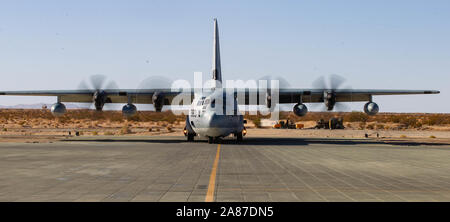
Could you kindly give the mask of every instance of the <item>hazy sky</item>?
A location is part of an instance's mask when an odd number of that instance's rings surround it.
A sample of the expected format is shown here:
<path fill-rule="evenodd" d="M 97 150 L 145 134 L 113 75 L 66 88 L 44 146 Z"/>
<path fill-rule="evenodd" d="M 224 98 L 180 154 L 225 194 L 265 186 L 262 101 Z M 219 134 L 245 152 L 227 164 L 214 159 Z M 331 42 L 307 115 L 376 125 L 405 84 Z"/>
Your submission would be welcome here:
<path fill-rule="evenodd" d="M 434 89 L 442 91 L 440 95 L 394 96 L 375 97 L 374 101 L 380 105 L 380 111 L 391 112 L 450 112 L 450 23 L 450 1 L 416 1 L 410 0 L 382 1 L 188 1 L 40 1 L 0 0 L 0 90 L 65 89 L 76 89 L 80 81 L 94 74 L 105 74 L 122 88 L 136 88 L 147 76 L 160 75 L 191 80 L 195 71 L 202 71 L 205 78 L 210 78 L 213 26 L 213 17 L 219 18 L 223 79 L 256 79 L 264 75 L 282 76 L 290 81 L 292 86 L 310 88 L 313 81 L 321 75 L 339 74 L 347 79 L 345 85 L 354 88 L 395 89 Z M 1 96 L 0 105 L 10 105 L 22 103 L 54 102 L 56 98 L 28 97 L 7 97 Z M 353 110 L 362 110 L 363 103 L 352 104 Z"/>

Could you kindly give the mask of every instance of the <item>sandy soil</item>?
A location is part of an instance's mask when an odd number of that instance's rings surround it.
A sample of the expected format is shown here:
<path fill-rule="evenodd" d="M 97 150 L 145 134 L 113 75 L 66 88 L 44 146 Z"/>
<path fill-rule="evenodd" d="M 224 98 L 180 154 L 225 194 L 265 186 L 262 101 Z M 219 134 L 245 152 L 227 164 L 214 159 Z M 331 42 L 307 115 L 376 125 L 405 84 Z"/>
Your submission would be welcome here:
<path fill-rule="evenodd" d="M 171 125 L 169 131 L 167 127 L 155 125 L 146 126 L 128 127 L 125 133 L 123 127 L 114 127 L 76 128 L 10 128 L 6 131 L 0 132 L 0 142 L 24 142 L 33 143 L 52 142 L 65 139 L 72 137 L 76 137 L 76 131 L 80 132 L 80 137 L 110 136 L 115 137 L 128 136 L 182 136 L 183 125 Z M 296 138 L 335 138 L 358 139 L 366 138 L 365 133 L 371 139 L 387 140 L 420 141 L 446 143 L 450 144 L 450 131 L 428 130 L 365 130 L 351 129 L 337 130 L 315 129 L 283 129 L 261 128 L 248 128 L 247 136 L 252 137 L 273 137 Z"/>
<path fill-rule="evenodd" d="M 184 121 L 184 116 L 172 116 L 172 119 L 164 120 L 170 113 L 143 113 L 140 117 L 153 117 L 153 119 L 126 120 L 121 116 L 120 112 L 106 112 L 102 114 L 104 118 L 98 118 L 98 114 L 85 111 L 72 111 L 64 118 L 54 118 L 48 111 L 30 110 L 0 110 L 0 142 L 50 142 L 74 136 L 78 133 L 80 137 L 87 136 L 112 136 L 117 137 L 125 135 L 130 136 L 152 136 L 183 135 Z M 298 121 L 295 123 L 300 123 L 304 125 L 304 129 L 274 129 L 270 127 L 262 128 L 256 128 L 252 121 L 248 120 L 247 128 L 249 137 L 273 137 L 318 138 L 366 138 L 366 133 L 368 138 L 383 139 L 419 140 L 440 141 L 450 141 L 450 124 L 432 125 L 421 125 L 420 127 L 410 128 L 401 127 L 401 124 L 391 122 L 387 123 L 368 121 L 362 127 L 361 122 L 344 122 L 345 130 L 338 130 L 312 129 L 316 125 L 316 121 Z"/>

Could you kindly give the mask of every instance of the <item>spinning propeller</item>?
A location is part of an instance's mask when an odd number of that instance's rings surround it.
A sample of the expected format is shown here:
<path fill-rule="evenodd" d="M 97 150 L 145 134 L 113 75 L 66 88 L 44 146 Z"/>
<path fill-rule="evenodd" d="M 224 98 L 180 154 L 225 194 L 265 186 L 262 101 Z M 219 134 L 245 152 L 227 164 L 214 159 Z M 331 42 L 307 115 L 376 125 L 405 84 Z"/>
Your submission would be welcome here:
<path fill-rule="evenodd" d="M 107 97 L 107 93 L 103 90 L 108 89 L 117 89 L 119 88 L 117 84 L 113 81 L 111 79 L 110 81 L 106 83 L 106 81 L 107 77 L 103 75 L 93 75 L 89 78 L 90 80 L 88 85 L 84 80 L 80 82 L 78 88 L 84 90 L 93 90 L 94 92 L 92 96 L 92 104 L 90 104 L 86 107 L 84 108 L 89 109 L 91 109 L 93 104 L 97 111 L 102 111 L 103 108 L 105 104 L 111 103 L 111 99 Z"/>
<path fill-rule="evenodd" d="M 157 76 L 150 76 L 139 83 L 137 91 L 138 93 L 136 99 L 136 103 L 143 103 L 142 107 L 146 110 L 150 110 L 149 101 L 146 101 L 149 99 L 148 95 L 145 95 L 146 90 L 153 89 L 171 89 L 173 81 L 169 78 L 164 76 L 155 75 Z M 164 107 L 165 101 L 164 94 L 156 90 L 151 96 L 152 103 L 154 108 L 156 112 L 161 112 L 163 105 Z"/>
<path fill-rule="evenodd" d="M 339 111 L 348 111 L 352 109 L 347 105 L 336 101 L 336 90 L 340 89 L 344 82 L 345 82 L 345 78 L 335 74 L 334 74 L 330 76 L 329 75 L 328 81 L 322 76 L 315 80 L 312 85 L 315 89 L 319 89 L 323 90 L 323 95 L 322 99 L 324 103 L 325 106 L 321 106 L 322 110 L 325 111 L 325 110 L 330 111 L 334 110 Z M 348 87 L 346 88 L 350 88 L 352 87 Z M 314 102 L 313 105 L 314 107 Z"/>

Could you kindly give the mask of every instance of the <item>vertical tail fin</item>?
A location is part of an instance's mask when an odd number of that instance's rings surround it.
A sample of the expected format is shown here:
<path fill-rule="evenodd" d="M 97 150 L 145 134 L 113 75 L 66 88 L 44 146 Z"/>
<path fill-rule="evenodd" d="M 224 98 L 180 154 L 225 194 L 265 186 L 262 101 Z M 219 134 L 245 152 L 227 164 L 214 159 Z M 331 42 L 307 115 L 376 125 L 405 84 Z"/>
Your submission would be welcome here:
<path fill-rule="evenodd" d="M 214 19 L 214 31 L 213 50 L 213 54 L 212 69 L 213 79 L 217 81 L 222 82 L 221 68 L 220 57 L 219 35 L 219 33 L 217 19 Z"/>

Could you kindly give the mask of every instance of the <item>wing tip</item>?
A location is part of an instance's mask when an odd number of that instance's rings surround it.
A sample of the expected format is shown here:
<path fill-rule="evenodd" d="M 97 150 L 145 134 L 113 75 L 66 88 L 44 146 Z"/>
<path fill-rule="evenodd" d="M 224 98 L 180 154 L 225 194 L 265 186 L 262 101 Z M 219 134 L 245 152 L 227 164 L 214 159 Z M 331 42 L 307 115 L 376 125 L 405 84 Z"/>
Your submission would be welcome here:
<path fill-rule="evenodd" d="M 441 92 L 437 90 L 427 90 L 429 91 L 424 91 L 424 94 L 438 94 Z"/>

